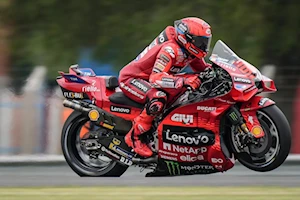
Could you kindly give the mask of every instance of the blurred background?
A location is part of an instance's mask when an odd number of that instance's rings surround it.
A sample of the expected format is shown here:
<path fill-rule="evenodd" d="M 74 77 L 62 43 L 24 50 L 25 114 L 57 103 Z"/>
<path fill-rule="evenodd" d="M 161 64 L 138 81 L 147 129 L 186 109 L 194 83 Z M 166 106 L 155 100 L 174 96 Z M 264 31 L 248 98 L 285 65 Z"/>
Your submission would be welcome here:
<path fill-rule="evenodd" d="M 288 0 L 226 0 L 218 1 L 196 0 L 191 1 L 173 0 L 133 0 L 129 1 L 117 0 L 92 0 L 88 1 L 76 0 L 0 0 L 0 155 L 46 154 L 53 155 L 61 155 L 60 140 L 61 128 L 70 111 L 62 107 L 62 100 L 55 79 L 59 71 L 67 71 L 69 66 L 77 63 L 82 67 L 90 67 L 99 75 L 118 75 L 118 71 L 135 57 L 168 25 L 172 25 L 175 20 L 189 16 L 195 16 L 204 19 L 212 26 L 213 38 L 212 47 L 217 40 L 221 39 L 241 57 L 261 69 L 263 74 L 275 80 L 279 92 L 269 95 L 283 111 L 289 120 L 292 129 L 293 139 L 292 154 L 300 154 L 300 92 L 299 74 L 300 70 L 300 25 L 300 1 Z"/>

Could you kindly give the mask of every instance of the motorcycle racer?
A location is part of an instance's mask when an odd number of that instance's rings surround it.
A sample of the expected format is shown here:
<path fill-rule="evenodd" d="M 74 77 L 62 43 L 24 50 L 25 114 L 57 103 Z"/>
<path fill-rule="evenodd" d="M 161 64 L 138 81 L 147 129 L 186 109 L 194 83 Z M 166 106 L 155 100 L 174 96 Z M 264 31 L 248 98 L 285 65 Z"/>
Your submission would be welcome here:
<path fill-rule="evenodd" d="M 139 116 L 135 118 L 133 126 L 125 138 L 127 145 L 133 148 L 136 153 L 144 157 L 150 157 L 153 153 L 151 149 L 145 144 L 138 139 L 140 135 L 150 130 L 152 125 L 154 118 L 164 110 L 166 104 L 183 92 L 189 87 L 195 90 L 201 85 L 201 81 L 196 74 L 190 75 L 182 75 L 176 74 L 188 65 L 196 72 L 200 72 L 211 66 L 205 62 L 204 58 L 208 53 L 212 36 L 210 25 L 203 20 L 195 17 L 188 17 L 174 22 L 174 26 L 168 26 L 153 40 L 151 44 L 144 49 L 136 58 L 122 69 L 119 76 L 120 88 L 126 96 L 137 102 L 141 103 L 145 105 Z"/>

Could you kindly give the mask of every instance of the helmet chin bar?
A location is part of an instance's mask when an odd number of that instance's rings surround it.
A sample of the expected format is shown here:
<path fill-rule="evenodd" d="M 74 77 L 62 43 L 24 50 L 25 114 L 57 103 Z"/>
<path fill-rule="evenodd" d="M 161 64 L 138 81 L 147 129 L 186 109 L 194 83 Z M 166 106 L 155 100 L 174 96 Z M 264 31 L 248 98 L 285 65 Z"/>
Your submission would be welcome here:
<path fill-rule="evenodd" d="M 206 52 L 204 52 L 201 50 L 197 48 L 196 48 L 191 44 L 190 44 L 187 50 L 191 56 L 192 54 L 193 56 L 198 58 L 200 59 L 206 56 Z"/>

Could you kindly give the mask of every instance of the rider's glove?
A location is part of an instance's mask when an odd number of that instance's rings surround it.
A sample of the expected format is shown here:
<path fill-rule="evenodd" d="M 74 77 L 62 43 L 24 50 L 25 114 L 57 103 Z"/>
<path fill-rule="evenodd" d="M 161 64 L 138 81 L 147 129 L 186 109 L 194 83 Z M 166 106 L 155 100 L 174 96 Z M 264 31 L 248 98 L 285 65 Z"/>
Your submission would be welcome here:
<path fill-rule="evenodd" d="M 201 84 L 201 80 L 199 79 L 198 75 L 194 75 L 196 76 L 191 76 L 184 79 L 184 86 L 189 87 L 191 87 L 194 91 L 199 88 Z"/>

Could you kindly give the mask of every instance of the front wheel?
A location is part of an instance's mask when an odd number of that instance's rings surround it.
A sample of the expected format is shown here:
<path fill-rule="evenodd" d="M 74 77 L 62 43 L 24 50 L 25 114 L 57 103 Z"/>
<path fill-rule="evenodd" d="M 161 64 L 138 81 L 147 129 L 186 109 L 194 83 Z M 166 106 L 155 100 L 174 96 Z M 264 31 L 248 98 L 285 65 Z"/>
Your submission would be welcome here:
<path fill-rule="evenodd" d="M 82 144 L 82 141 L 86 138 L 91 138 L 89 130 L 84 130 L 84 128 L 88 122 L 88 118 L 79 112 L 75 111 L 68 117 L 63 127 L 61 139 L 61 144 L 64 156 L 69 166 L 80 176 L 85 176 L 102 177 L 100 176 L 118 177 L 122 175 L 126 171 L 128 167 L 120 164 L 113 160 L 103 155 L 97 153 L 96 151 L 92 152 L 86 150 Z M 108 132 L 102 128 L 97 129 L 97 133 L 104 135 Z"/>
<path fill-rule="evenodd" d="M 229 139 L 231 144 L 232 149 L 240 163 L 252 170 L 262 172 L 270 171 L 275 169 L 281 165 L 286 159 L 290 151 L 291 143 L 291 132 L 289 124 L 285 116 L 282 112 L 275 104 L 257 111 L 257 116 L 265 133 L 264 137 L 259 139 L 257 144 L 251 144 L 246 147 L 244 152 L 239 149 L 234 131 L 231 131 L 231 135 Z"/>

